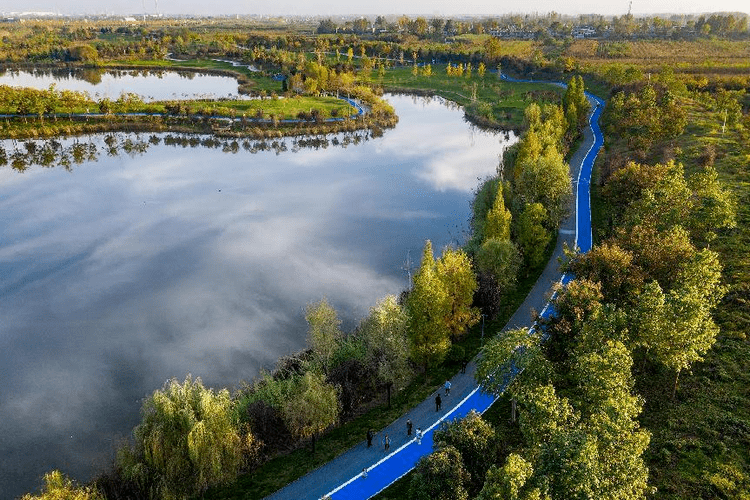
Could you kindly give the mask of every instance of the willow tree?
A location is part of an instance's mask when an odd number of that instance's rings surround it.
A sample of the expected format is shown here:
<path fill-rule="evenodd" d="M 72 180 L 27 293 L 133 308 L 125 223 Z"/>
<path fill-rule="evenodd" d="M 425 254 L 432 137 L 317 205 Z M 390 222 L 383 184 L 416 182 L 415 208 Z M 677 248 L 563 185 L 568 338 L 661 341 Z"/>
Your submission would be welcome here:
<path fill-rule="evenodd" d="M 94 488 L 76 485 L 73 481 L 64 476 L 60 471 L 56 470 L 44 475 L 44 485 L 40 495 L 25 494 L 20 500 L 104 500 L 104 496 Z"/>
<path fill-rule="evenodd" d="M 291 433 L 299 439 L 312 438 L 312 452 L 315 453 L 315 439 L 318 434 L 337 422 L 339 417 L 340 407 L 337 388 L 325 382 L 324 375 L 308 371 L 300 380 L 297 389 L 282 408 L 282 412 L 284 420 Z"/>
<path fill-rule="evenodd" d="M 201 494 L 210 486 L 230 482 L 236 478 L 247 452 L 257 451 L 257 443 L 251 434 L 240 431 L 234 418 L 233 403 L 226 389 L 216 392 L 204 387 L 200 379 L 193 380 L 189 375 L 181 385 L 176 379 L 169 380 L 162 389 L 154 392 L 142 405 L 142 422 L 134 429 L 135 447 L 121 450 L 118 461 L 125 477 L 154 491 L 162 498 L 173 499 L 187 498 Z"/>

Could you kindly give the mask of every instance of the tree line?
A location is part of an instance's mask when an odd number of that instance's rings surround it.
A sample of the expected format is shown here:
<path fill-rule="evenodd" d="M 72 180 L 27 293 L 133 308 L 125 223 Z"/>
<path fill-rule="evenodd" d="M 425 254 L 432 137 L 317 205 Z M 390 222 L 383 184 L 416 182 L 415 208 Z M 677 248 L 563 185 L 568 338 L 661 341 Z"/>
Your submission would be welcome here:
<path fill-rule="evenodd" d="M 504 153 L 504 162 L 498 175 L 485 180 L 478 190 L 472 208 L 472 235 L 467 244 L 467 250 L 473 258 L 479 282 L 477 302 L 488 314 L 493 315 L 499 311 L 505 299 L 513 290 L 522 270 L 527 275 L 542 266 L 560 222 L 567 212 L 571 186 L 569 167 L 564 160 L 570 145 L 579 135 L 590 107 L 585 95 L 581 76 L 570 79 L 561 105 L 547 104 L 541 107 L 534 102 L 525 110 L 526 130 L 519 142 Z"/>
<path fill-rule="evenodd" d="M 678 389 L 679 375 L 704 358 L 719 333 L 712 314 L 727 289 L 722 283 L 719 255 L 709 248 L 717 233 L 731 230 L 736 224 L 736 202 L 719 180 L 711 158 L 706 157 L 700 170 L 687 176 L 682 165 L 672 160 L 653 164 L 630 162 L 607 174 L 602 192 L 610 222 L 609 235 L 586 254 L 570 253 L 566 266 L 576 278 L 558 292 L 553 304 L 555 314 L 532 331 L 514 330 L 491 339 L 481 351 L 475 378 L 486 390 L 503 396 L 511 431 L 520 432 L 519 443 L 503 443 L 495 427 L 477 414 L 444 426 L 435 436 L 435 452 L 419 461 L 410 482 L 409 495 L 414 498 L 461 499 L 641 498 L 655 493 L 644 457 L 652 434 L 638 422 L 645 403 L 637 388 L 647 389 L 653 374 L 665 368 L 673 373 L 672 398 Z M 608 119 L 609 127 L 632 127 L 613 111 Z M 500 374 L 512 368 L 517 374 L 506 388 L 507 379 Z M 638 99 L 644 113 L 653 104 Z"/>

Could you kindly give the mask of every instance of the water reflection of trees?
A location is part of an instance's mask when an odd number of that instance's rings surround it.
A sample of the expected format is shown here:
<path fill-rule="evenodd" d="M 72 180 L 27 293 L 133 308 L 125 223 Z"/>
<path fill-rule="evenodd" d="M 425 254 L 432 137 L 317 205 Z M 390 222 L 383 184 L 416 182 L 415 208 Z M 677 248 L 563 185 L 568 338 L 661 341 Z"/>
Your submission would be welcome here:
<path fill-rule="evenodd" d="M 198 76 L 209 76 L 210 72 L 174 69 L 145 68 L 141 69 L 101 68 L 86 67 L 82 68 L 60 67 L 49 66 L 40 68 L 9 68 L 3 71 L 0 76 L 6 75 L 17 79 L 23 74 L 28 74 L 35 78 L 51 78 L 57 81 L 74 80 L 82 80 L 94 85 L 101 83 L 103 75 L 107 74 L 116 79 L 127 77 L 144 77 L 153 76 L 160 79 L 167 74 L 176 74 L 184 78 L 191 80 Z"/>
<path fill-rule="evenodd" d="M 85 162 L 95 162 L 103 155 L 114 157 L 124 154 L 133 157 L 146 153 L 151 146 L 163 145 L 178 148 L 204 148 L 217 149 L 227 154 L 273 152 L 277 155 L 287 152 L 297 152 L 301 150 L 319 150 L 331 147 L 346 147 L 363 143 L 376 136 L 369 131 L 361 130 L 328 135 L 258 140 L 226 138 L 206 135 L 188 134 L 153 134 L 149 135 L 116 133 L 62 141 L 56 138 L 43 140 L 9 141 L 0 144 L 0 166 L 9 166 L 19 172 L 23 172 L 33 166 L 52 167 L 61 167 L 71 172 L 74 165 L 79 165 Z"/>

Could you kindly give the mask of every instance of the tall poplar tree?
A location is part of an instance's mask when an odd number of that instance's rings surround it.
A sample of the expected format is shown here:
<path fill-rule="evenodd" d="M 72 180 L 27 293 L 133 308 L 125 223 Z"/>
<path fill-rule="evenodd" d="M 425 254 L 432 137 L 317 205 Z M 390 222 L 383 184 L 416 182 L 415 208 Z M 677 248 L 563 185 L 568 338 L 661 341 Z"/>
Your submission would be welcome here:
<path fill-rule="evenodd" d="M 487 214 L 486 221 L 484 227 L 484 240 L 495 238 L 502 240 L 510 240 L 510 229 L 512 217 L 510 211 L 506 209 L 504 201 L 503 190 L 502 184 L 498 184 L 498 188 L 493 205 Z"/>
<path fill-rule="evenodd" d="M 451 307 L 446 286 L 438 277 L 431 243 L 428 239 L 425 244 L 421 265 L 414 278 L 414 284 L 406 302 L 406 307 L 409 314 L 409 331 L 412 359 L 417 363 L 426 366 L 443 361 L 450 347 L 450 329 L 444 320 L 450 312 Z"/>
<path fill-rule="evenodd" d="M 447 293 L 447 299 L 448 303 L 447 314 L 444 321 L 449 331 L 452 340 L 456 339 L 465 333 L 467 329 L 477 323 L 480 316 L 478 310 L 472 306 L 474 294 L 477 288 L 477 281 L 472 268 L 470 259 L 464 251 L 446 248 L 436 264 L 437 277 L 443 284 Z"/>

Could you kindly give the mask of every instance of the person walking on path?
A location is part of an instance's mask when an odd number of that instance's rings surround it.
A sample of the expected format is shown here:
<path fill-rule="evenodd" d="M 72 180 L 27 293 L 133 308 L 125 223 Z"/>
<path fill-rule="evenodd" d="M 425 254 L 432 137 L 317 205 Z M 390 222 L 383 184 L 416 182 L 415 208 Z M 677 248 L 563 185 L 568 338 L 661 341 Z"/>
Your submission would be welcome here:
<path fill-rule="evenodd" d="M 390 439 L 388 435 L 386 434 L 383 440 L 384 446 L 384 451 L 387 452 L 389 451 L 390 447 Z"/>
<path fill-rule="evenodd" d="M 441 398 L 439 392 L 435 398 L 436 412 L 439 412 L 441 408 L 442 402 Z"/>
<path fill-rule="evenodd" d="M 420 445 L 421 445 L 421 441 L 423 434 L 421 428 L 418 427 L 416 431 L 416 436 L 417 444 Z"/>
<path fill-rule="evenodd" d="M 367 467 L 364 467 L 362 471 L 361 476 L 362 479 L 366 479 L 367 477 Z"/>
<path fill-rule="evenodd" d="M 444 385 L 445 391 L 445 395 L 448 396 L 449 396 L 451 387 L 451 382 L 448 380 L 447 379 Z"/>
<path fill-rule="evenodd" d="M 462 360 L 462 364 L 461 373 L 464 374 L 466 373 L 466 370 L 468 362 L 466 358 L 465 358 Z"/>
<path fill-rule="evenodd" d="M 367 446 L 368 448 L 372 446 L 373 434 L 372 430 L 370 429 L 369 428 L 366 435 L 367 439 Z"/>
<path fill-rule="evenodd" d="M 411 436 L 412 433 L 412 429 L 413 425 L 410 419 L 407 419 L 406 425 L 407 431 L 407 436 Z"/>

